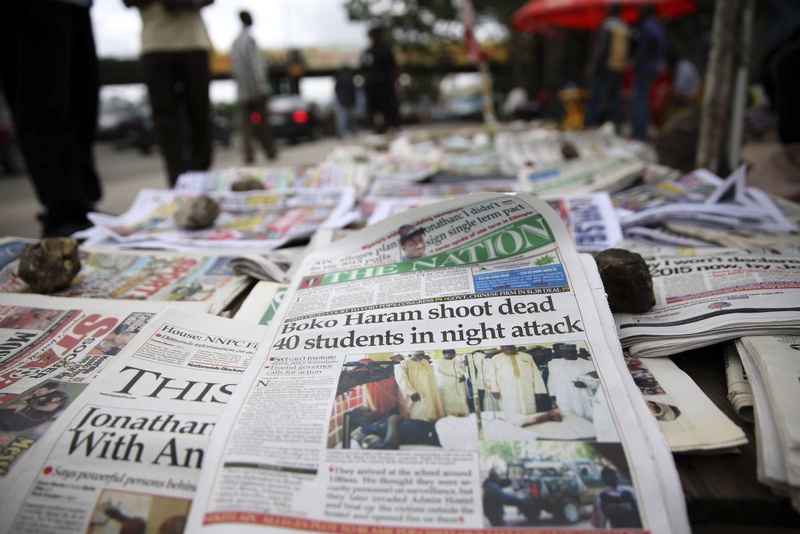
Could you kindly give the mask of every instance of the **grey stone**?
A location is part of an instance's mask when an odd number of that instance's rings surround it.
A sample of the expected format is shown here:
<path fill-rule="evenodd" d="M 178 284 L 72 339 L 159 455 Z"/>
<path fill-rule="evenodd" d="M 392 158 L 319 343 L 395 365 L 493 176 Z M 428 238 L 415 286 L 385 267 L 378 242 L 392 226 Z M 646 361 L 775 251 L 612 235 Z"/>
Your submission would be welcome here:
<path fill-rule="evenodd" d="M 47 294 L 55 292 L 68 286 L 81 269 L 81 263 L 79 255 L 79 244 L 75 239 L 64 237 L 45 237 L 39 243 L 26 245 L 21 256 L 18 268 L 17 275 L 28 284 L 33 292 Z"/>
<path fill-rule="evenodd" d="M 198 196 L 187 198 L 180 198 L 178 202 L 179 206 L 174 215 L 174 219 L 178 225 L 184 228 L 194 230 L 208 228 L 213 225 L 220 212 L 220 205 L 216 200 L 206 195 L 198 195 Z"/>
<path fill-rule="evenodd" d="M 264 190 L 265 188 L 263 184 L 260 180 L 250 177 L 252 178 L 245 178 L 234 181 L 231 185 L 231 190 L 233 191 L 240 192 L 256 190 Z"/>
<path fill-rule="evenodd" d="M 640 254 L 621 249 L 612 248 L 593 254 L 607 295 L 609 305 L 612 312 L 643 313 L 653 307 L 656 303 L 652 279 L 648 266 Z"/>

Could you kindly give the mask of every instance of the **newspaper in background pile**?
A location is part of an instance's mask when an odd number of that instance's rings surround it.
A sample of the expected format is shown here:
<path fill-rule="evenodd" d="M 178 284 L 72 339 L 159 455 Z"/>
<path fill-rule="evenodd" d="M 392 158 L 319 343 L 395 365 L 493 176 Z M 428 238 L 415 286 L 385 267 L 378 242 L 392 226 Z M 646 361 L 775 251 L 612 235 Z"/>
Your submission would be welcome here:
<path fill-rule="evenodd" d="M 247 288 L 248 279 L 240 273 L 235 272 L 232 251 L 205 251 L 179 253 L 160 251 L 132 251 L 96 248 L 81 245 L 78 250 L 82 268 L 66 288 L 54 292 L 52 296 L 144 301 L 149 300 L 179 302 L 205 302 L 211 305 L 211 313 L 217 314 L 229 306 L 233 300 Z M 2 238 L 0 242 L 0 293 L 30 293 L 30 287 L 16 275 L 20 258 L 26 245 L 37 241 L 17 238 Z"/>
<path fill-rule="evenodd" d="M 180 250 L 208 248 L 277 248 L 295 239 L 308 239 L 318 228 L 343 227 L 350 223 L 356 197 L 354 188 L 287 189 L 240 192 L 225 191 L 207 194 L 219 202 L 221 212 L 210 229 L 188 230 L 179 227 L 173 217 L 179 206 L 179 199 L 197 194 L 166 190 L 141 189 L 130 210 L 119 216 L 111 216 L 95 213 L 88 214 L 95 226 L 75 236 L 85 238 L 84 246 L 126 248 L 150 248 Z"/>

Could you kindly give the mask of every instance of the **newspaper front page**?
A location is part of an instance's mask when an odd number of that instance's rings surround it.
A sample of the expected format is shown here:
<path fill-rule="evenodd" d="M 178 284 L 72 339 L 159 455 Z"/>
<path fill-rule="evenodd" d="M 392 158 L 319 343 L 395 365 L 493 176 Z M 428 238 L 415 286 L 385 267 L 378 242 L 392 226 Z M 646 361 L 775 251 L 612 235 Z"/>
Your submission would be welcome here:
<path fill-rule="evenodd" d="M 205 450 L 220 414 L 266 332 L 265 327 L 171 307 L 153 318 L 114 360 L 101 377 L 90 384 L 79 399 L 70 404 L 20 466 L 12 485 L 2 488 L 0 532 L 26 533 L 147 532 L 182 532 L 205 457 Z"/>
<path fill-rule="evenodd" d="M 14 476 L 19 462 L 41 438 L 57 418 L 114 359 L 117 355 L 157 312 L 168 305 L 163 302 L 125 302 L 90 299 L 48 297 L 39 295 L 18 295 L 0 294 L 0 491 L 15 484 Z M 209 305 L 204 303 L 185 303 L 180 305 L 205 312 Z"/>
<path fill-rule="evenodd" d="M 747 335 L 800 333 L 800 256 L 749 252 L 675 257 L 671 256 L 644 257 L 650 267 L 656 299 L 656 305 L 646 312 L 638 314 L 614 313 L 621 342 L 635 356 L 666 356 Z"/>
<path fill-rule="evenodd" d="M 138 300 L 154 300 L 176 302 L 209 302 L 213 313 L 217 313 L 227 307 L 236 296 L 246 289 L 250 279 L 234 271 L 235 257 L 230 251 L 226 254 L 152 251 L 127 251 L 111 249 L 100 249 L 81 246 L 78 251 L 82 269 L 66 288 L 54 292 L 53 296 L 107 299 Z M 16 275 L 25 245 L 37 241 L 14 238 L 0 239 L 0 293 L 31 293 L 30 286 Z"/>
<path fill-rule="evenodd" d="M 481 193 L 422 207 L 379 223 L 307 256 L 289 287 L 261 350 L 236 390 L 217 429 L 189 519 L 190 532 L 248 532 L 270 527 L 339 532 L 427 532 L 514 526 L 581 531 L 612 526 L 656 532 L 688 532 L 684 499 L 669 447 L 627 371 L 594 260 L 577 253 L 560 219 L 545 202 L 532 196 Z M 578 378 L 593 373 L 597 378 L 590 388 L 576 385 Z"/>

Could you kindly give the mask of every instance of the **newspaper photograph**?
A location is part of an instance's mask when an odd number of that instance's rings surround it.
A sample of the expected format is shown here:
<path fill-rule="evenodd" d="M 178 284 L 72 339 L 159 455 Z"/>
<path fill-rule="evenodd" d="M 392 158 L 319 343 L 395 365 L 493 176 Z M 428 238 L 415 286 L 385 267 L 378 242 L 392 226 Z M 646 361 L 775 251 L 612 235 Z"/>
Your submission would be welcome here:
<path fill-rule="evenodd" d="M 233 299 L 246 289 L 249 279 L 241 273 L 235 272 L 235 256 L 229 254 L 197 253 L 184 252 L 180 254 L 162 251 L 140 251 L 136 252 L 113 249 L 96 249 L 81 245 L 78 250 L 81 267 L 80 271 L 66 288 L 54 292 L 52 296 L 109 299 L 140 300 L 155 300 L 177 302 L 206 302 L 211 304 L 212 313 L 217 313 L 229 305 Z M 5 238 L 0 241 L 0 293 L 31 293 L 29 285 L 16 275 L 25 245 L 37 241 L 14 238 Z"/>
<path fill-rule="evenodd" d="M 127 302 L 72 298 L 68 299 L 35 295 L 0 294 L 0 490 L 13 484 L 16 465 L 60 415 L 107 366 L 156 313 L 168 305 L 163 302 Z M 202 303 L 185 303 L 181 305 L 205 312 L 209 305 Z"/>
<path fill-rule="evenodd" d="M 13 485 L 2 488 L 1 532 L 50 532 L 73 533 L 131 532 L 182 532 L 201 469 L 206 461 L 205 451 L 220 414 L 264 336 L 266 327 L 170 307 L 152 319 L 133 339 L 106 370 L 102 380 L 93 381 L 63 412 L 17 470 Z"/>
<path fill-rule="evenodd" d="M 685 501 L 668 445 L 626 368 L 596 266 L 590 257 L 578 255 L 559 217 L 544 201 L 532 196 L 481 193 L 424 206 L 366 228 L 306 257 L 290 284 L 262 346 L 228 404 L 213 439 L 187 525 L 191 532 L 257 531 L 271 527 L 334 531 L 365 529 L 386 532 L 481 529 L 509 526 L 584 531 L 611 527 L 654 532 L 688 531 Z M 587 388 L 578 384 L 585 375 L 595 378 Z"/>

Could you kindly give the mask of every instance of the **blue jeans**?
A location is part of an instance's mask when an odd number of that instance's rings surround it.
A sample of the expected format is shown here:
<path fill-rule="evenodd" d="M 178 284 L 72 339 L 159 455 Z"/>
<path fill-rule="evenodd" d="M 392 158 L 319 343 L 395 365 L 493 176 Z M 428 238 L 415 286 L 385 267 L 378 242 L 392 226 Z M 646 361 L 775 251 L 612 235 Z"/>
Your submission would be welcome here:
<path fill-rule="evenodd" d="M 608 109 L 606 117 L 616 125 L 620 124 L 620 102 L 622 82 L 622 76 L 621 72 L 612 71 L 606 68 L 599 68 L 591 84 L 589 100 L 587 104 L 585 124 L 591 126 L 599 124 L 603 116 L 603 108 L 607 105 Z"/>
<path fill-rule="evenodd" d="M 634 82 L 630 105 L 630 115 L 632 130 L 632 138 L 643 141 L 648 139 L 650 109 L 649 111 L 649 89 L 655 73 L 647 71 L 637 71 L 634 75 Z"/>
<path fill-rule="evenodd" d="M 348 107 L 344 106 L 338 102 L 334 102 L 334 108 L 337 134 L 340 138 L 345 137 L 348 135 L 357 135 L 357 128 L 355 118 L 355 111 L 354 107 Z"/>

